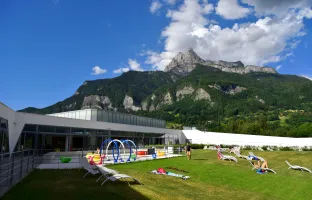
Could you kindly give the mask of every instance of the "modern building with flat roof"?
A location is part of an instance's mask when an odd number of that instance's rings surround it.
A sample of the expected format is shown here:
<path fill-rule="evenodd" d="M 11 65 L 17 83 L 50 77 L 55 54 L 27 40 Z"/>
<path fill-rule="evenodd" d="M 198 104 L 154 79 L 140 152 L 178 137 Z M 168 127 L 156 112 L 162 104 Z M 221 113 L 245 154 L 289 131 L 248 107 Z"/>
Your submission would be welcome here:
<path fill-rule="evenodd" d="M 27 149 L 58 149 L 67 151 L 71 150 L 92 149 L 96 149 L 104 140 L 109 138 L 116 139 L 132 139 L 137 145 L 164 144 L 174 144 L 181 143 L 182 134 L 181 130 L 166 129 L 166 122 L 162 120 L 127 114 L 104 110 L 89 109 L 66 112 L 44 115 L 19 112 L 16 112 L 0 102 L 0 141 L 1 149 L 0 153 L 11 152 Z"/>

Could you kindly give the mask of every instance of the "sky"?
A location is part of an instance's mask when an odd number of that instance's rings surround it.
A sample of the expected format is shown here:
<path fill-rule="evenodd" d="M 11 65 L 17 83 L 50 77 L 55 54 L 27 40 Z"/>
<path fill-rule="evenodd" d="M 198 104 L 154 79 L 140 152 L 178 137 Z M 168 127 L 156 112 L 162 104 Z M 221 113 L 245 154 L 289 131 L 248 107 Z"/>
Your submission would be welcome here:
<path fill-rule="evenodd" d="M 312 53 L 312 0 L 125 0 L 121 1 L 105 0 L 1 0 L 0 8 L 0 101 L 15 110 L 31 107 L 43 108 L 70 97 L 84 81 L 116 77 L 130 70 L 142 71 L 153 70 L 164 70 L 165 67 L 177 53 L 186 51 L 191 47 L 202 59 L 233 61 L 241 61 L 246 65 L 268 66 L 273 67 L 281 74 L 293 74 L 311 79 L 312 75 Z"/>

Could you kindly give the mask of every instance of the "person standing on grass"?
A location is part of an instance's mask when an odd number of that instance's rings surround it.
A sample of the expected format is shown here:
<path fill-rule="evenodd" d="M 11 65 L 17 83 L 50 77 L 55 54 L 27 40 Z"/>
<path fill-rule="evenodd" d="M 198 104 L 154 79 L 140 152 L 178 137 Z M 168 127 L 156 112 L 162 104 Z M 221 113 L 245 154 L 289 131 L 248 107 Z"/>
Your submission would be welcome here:
<path fill-rule="evenodd" d="M 185 149 L 188 161 L 189 160 L 191 159 L 191 147 L 188 142 L 187 145 Z"/>

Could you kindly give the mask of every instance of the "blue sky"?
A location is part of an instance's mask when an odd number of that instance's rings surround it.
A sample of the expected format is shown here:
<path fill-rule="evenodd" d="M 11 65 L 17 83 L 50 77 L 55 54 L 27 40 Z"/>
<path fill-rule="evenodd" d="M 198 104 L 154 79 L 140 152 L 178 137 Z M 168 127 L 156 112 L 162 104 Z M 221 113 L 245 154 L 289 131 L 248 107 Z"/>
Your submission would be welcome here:
<path fill-rule="evenodd" d="M 256 0 L 231 1 L 227 0 L 151 0 L 121 1 L 49 0 L 2 0 L 0 4 L 0 24 L 1 28 L 0 37 L 0 62 L 1 70 L 0 89 L 0 101 L 16 110 L 31 106 L 40 108 L 51 105 L 72 95 L 85 80 L 108 78 L 119 76 L 121 71 L 134 70 L 162 70 L 177 52 L 186 50 L 191 47 L 202 57 L 206 59 L 217 60 L 221 59 L 231 61 L 241 60 L 246 64 L 268 65 L 274 67 L 280 66 L 279 73 L 312 76 L 311 55 L 312 35 L 311 37 L 312 20 L 311 1 L 305 0 L 299 5 L 291 0 L 287 0 L 284 7 L 274 5 L 275 0 L 265 0 L 260 2 Z"/>

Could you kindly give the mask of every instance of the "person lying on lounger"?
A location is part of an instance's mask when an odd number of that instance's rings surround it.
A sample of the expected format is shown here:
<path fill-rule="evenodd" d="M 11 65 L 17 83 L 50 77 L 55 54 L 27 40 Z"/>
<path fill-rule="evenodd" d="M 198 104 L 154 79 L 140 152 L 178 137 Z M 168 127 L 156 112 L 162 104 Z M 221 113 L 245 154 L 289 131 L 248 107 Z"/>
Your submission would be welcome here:
<path fill-rule="evenodd" d="M 262 168 L 260 169 L 265 169 L 270 168 L 268 166 L 268 162 L 266 161 L 265 160 L 262 164 L 262 166 L 260 161 L 258 158 L 258 163 L 256 164 L 253 162 L 252 162 L 255 168 L 257 169 Z"/>

